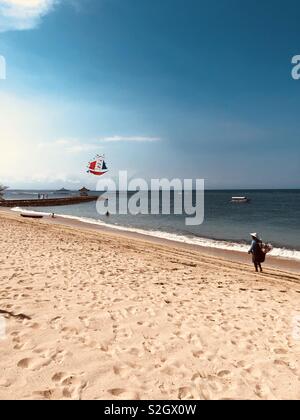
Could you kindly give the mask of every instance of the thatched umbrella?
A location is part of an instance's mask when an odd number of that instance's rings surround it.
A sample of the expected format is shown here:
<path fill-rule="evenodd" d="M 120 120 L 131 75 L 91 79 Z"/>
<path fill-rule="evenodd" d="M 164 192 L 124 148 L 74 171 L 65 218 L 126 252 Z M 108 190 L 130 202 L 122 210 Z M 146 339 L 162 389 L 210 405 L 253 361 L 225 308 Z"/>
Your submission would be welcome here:
<path fill-rule="evenodd" d="M 84 187 L 79 190 L 80 194 L 80 196 L 88 196 L 88 193 L 91 191 L 85 187 Z"/>

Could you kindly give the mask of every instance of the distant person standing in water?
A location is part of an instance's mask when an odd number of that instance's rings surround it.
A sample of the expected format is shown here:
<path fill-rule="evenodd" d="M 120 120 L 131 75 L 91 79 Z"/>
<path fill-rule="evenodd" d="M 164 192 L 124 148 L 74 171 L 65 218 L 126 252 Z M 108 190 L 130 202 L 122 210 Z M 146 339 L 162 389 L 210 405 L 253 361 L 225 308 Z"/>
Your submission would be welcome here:
<path fill-rule="evenodd" d="M 256 272 L 261 271 L 259 272 L 263 272 L 261 264 L 265 261 L 265 254 L 262 249 L 262 242 L 257 233 L 251 233 L 252 240 L 251 247 L 248 253 L 253 255 L 252 256 L 252 260 L 254 264 Z"/>

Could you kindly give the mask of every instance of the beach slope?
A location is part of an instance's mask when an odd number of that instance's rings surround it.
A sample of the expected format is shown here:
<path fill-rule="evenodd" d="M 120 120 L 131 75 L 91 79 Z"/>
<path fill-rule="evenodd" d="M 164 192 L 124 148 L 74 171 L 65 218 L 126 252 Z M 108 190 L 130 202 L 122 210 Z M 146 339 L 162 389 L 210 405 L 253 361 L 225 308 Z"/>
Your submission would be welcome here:
<path fill-rule="evenodd" d="M 300 274 L 270 268 L 262 275 L 253 273 L 252 265 L 205 255 L 199 251 L 122 236 L 105 231 L 85 231 L 75 227 L 53 224 L 49 221 L 21 220 L 20 216 L 0 213 L 1 242 L 0 263 L 0 399 L 300 399 L 300 325 Z"/>

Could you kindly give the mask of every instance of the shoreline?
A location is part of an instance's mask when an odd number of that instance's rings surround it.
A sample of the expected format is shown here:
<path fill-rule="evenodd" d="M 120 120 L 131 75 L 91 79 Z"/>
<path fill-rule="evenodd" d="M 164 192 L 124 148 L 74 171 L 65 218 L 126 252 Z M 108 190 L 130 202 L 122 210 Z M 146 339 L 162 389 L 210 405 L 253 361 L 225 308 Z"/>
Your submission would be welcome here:
<path fill-rule="evenodd" d="M 62 216 L 56 216 L 53 220 L 46 216 L 39 222 L 76 228 L 81 230 L 100 233 L 102 232 L 116 236 L 135 239 L 155 244 L 197 252 L 202 255 L 206 255 L 215 258 L 225 260 L 229 262 L 240 263 L 253 267 L 251 256 L 244 252 L 239 251 L 222 249 L 215 247 L 207 247 L 196 244 L 190 244 L 170 239 L 157 237 L 150 234 L 145 234 L 137 232 L 132 232 L 120 227 L 116 229 L 112 227 L 90 223 Z M 298 261 L 286 258 L 268 255 L 266 261 L 263 265 L 265 268 L 285 271 L 293 273 L 300 273 L 300 261 Z M 19 213 L 11 210 L 0 208 L 0 213 L 15 216 L 19 219 Z"/>

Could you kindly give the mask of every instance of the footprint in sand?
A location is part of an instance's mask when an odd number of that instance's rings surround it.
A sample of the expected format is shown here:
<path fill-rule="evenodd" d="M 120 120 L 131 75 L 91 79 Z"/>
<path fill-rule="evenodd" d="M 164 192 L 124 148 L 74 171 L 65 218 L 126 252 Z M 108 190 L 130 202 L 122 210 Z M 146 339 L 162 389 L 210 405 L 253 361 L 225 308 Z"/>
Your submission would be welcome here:
<path fill-rule="evenodd" d="M 83 390 L 87 387 L 87 382 L 81 379 L 76 374 L 72 375 L 62 372 L 56 372 L 52 378 L 52 382 L 56 384 L 57 387 L 61 389 L 62 394 L 64 398 L 69 399 L 81 399 Z"/>
<path fill-rule="evenodd" d="M 16 344 L 13 347 L 14 350 L 30 350 L 34 347 L 34 343 L 30 340 L 23 343 L 22 343 L 19 341 L 14 341 L 14 340 L 12 341 Z"/>
<path fill-rule="evenodd" d="M 279 349 L 274 349 L 274 353 L 277 354 L 287 354 L 288 352 L 288 350 L 281 348 L 277 348 Z"/>
<path fill-rule="evenodd" d="M 52 378 L 52 381 L 55 382 L 60 382 L 66 375 L 67 374 L 63 372 L 59 372 L 55 374 L 54 374 Z"/>
<path fill-rule="evenodd" d="M 181 400 L 191 400 L 195 397 L 194 396 L 192 392 L 191 388 L 187 387 L 180 387 L 178 391 L 178 399 Z"/>
<path fill-rule="evenodd" d="M 204 353 L 204 351 L 200 350 L 198 351 L 193 351 L 192 353 L 195 358 L 200 358 Z"/>
<path fill-rule="evenodd" d="M 222 370 L 218 372 L 217 376 L 221 378 L 225 377 L 230 375 L 230 371 L 228 370 Z"/>
<path fill-rule="evenodd" d="M 12 385 L 13 381 L 8 379 L 1 379 L 0 382 L 0 387 L 8 388 L 9 387 Z"/>
<path fill-rule="evenodd" d="M 59 322 L 62 321 L 63 318 L 59 316 L 56 317 L 50 320 L 50 324 L 51 328 L 58 329 L 59 327 Z"/>
<path fill-rule="evenodd" d="M 40 325 L 37 323 L 32 323 L 27 326 L 30 328 L 36 330 L 40 328 Z"/>
<path fill-rule="evenodd" d="M 134 391 L 130 391 L 122 388 L 114 388 L 116 389 L 112 389 L 108 390 L 108 393 L 115 397 L 119 398 L 117 399 L 128 400 L 139 400 L 140 398 L 139 394 L 138 393 Z"/>
<path fill-rule="evenodd" d="M 40 369 L 49 365 L 53 362 L 58 363 L 62 363 L 65 359 L 68 353 L 62 350 L 56 350 L 52 352 L 46 349 L 41 348 L 35 350 L 34 353 L 40 355 L 35 358 L 25 358 L 21 360 L 17 363 L 17 367 L 24 369 L 36 370 Z"/>
<path fill-rule="evenodd" d="M 20 360 L 17 365 L 20 368 L 24 369 L 28 369 L 33 367 L 34 363 L 33 359 L 27 358 Z"/>
<path fill-rule="evenodd" d="M 34 392 L 34 395 L 43 399 L 48 400 L 52 400 L 50 399 L 54 398 L 55 390 L 53 389 L 47 389 L 49 390 L 42 391 L 38 391 Z"/>
<path fill-rule="evenodd" d="M 72 399 L 81 399 L 83 390 L 87 387 L 87 383 L 77 378 L 73 377 L 69 377 L 64 380 L 63 379 L 62 385 L 64 386 L 63 391 L 63 395 L 65 398 Z"/>
<path fill-rule="evenodd" d="M 128 367 L 124 366 L 114 366 L 113 368 L 114 374 L 121 377 L 121 378 L 125 378 L 129 376 L 130 376 L 130 369 Z"/>

